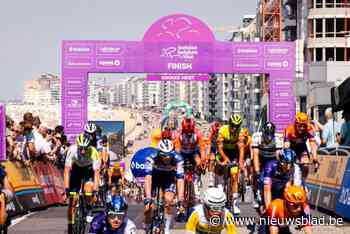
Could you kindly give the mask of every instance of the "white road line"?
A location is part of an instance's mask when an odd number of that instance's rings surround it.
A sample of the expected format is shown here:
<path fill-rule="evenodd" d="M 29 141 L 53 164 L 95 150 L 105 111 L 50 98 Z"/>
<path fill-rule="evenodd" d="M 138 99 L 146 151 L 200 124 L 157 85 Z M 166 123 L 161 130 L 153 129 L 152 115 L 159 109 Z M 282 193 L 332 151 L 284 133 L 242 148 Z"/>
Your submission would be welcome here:
<path fill-rule="evenodd" d="M 12 220 L 11 219 L 11 223 L 10 227 L 11 227 L 21 222 L 31 216 L 37 213 L 38 212 L 30 212 L 30 213 L 25 215 Z"/>

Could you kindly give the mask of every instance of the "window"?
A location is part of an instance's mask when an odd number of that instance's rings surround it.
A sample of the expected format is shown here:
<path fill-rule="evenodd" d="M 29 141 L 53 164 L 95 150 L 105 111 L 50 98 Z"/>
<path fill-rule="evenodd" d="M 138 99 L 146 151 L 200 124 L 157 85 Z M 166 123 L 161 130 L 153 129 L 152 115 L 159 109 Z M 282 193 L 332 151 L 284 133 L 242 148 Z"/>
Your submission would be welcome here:
<path fill-rule="evenodd" d="M 344 56 L 345 48 L 336 48 L 336 61 L 344 61 Z"/>
<path fill-rule="evenodd" d="M 344 18 L 337 18 L 336 21 L 336 37 L 345 37 L 344 26 Z"/>
<path fill-rule="evenodd" d="M 324 36 L 329 37 L 333 37 L 335 36 L 334 31 L 334 22 L 335 22 L 333 18 L 327 18 L 326 21 L 326 35 Z"/>
<path fill-rule="evenodd" d="M 325 3 L 326 6 L 324 7 L 329 8 L 334 8 L 335 7 L 334 4 L 334 0 L 326 0 Z"/>
<path fill-rule="evenodd" d="M 320 19 L 316 19 L 316 29 L 315 34 L 316 32 L 316 38 L 318 38 L 322 37 L 322 21 L 324 20 Z"/>
<path fill-rule="evenodd" d="M 317 48 L 315 49 L 316 55 L 316 61 L 322 61 L 323 59 L 322 52 L 322 48 Z"/>
<path fill-rule="evenodd" d="M 316 8 L 322 8 L 322 1 L 324 0 L 316 0 Z"/>
<path fill-rule="evenodd" d="M 334 48 L 326 48 L 326 61 L 334 61 Z"/>

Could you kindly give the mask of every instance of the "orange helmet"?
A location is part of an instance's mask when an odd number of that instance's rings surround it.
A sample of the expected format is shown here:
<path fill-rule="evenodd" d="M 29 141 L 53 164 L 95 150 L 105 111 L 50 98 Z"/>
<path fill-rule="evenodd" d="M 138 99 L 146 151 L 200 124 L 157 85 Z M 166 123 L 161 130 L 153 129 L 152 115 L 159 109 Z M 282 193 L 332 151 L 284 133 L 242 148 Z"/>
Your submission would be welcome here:
<path fill-rule="evenodd" d="M 300 124 L 308 124 L 308 115 L 306 113 L 302 112 L 298 112 L 295 117 L 295 123 Z"/>
<path fill-rule="evenodd" d="M 285 200 L 291 203 L 301 204 L 306 202 L 306 194 L 303 188 L 299 186 L 297 186 L 291 185 L 293 186 L 288 186 L 284 191 L 284 196 Z"/>

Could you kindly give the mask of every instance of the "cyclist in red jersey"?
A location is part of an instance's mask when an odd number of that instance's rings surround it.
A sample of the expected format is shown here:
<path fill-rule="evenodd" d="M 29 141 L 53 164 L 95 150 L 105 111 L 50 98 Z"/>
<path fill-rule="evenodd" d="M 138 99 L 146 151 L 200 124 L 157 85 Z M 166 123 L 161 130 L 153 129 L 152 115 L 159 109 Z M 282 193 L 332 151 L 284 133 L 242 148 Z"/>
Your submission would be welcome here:
<path fill-rule="evenodd" d="M 296 168 L 296 173 L 300 173 L 301 170 L 301 179 L 298 181 L 296 181 L 296 185 L 301 185 L 305 180 L 308 174 L 309 170 L 308 163 L 309 165 L 310 156 L 316 170 L 319 166 L 317 154 L 317 145 L 315 139 L 312 125 L 309 123 L 309 119 L 306 113 L 298 112 L 296 115 L 295 122 L 287 127 L 285 130 L 284 138 L 286 148 L 290 148 L 296 153 L 297 159 L 297 164 L 301 166 Z M 307 140 L 309 143 L 311 152 L 309 153 L 307 145 Z"/>
<path fill-rule="evenodd" d="M 310 208 L 306 201 L 306 193 L 302 187 L 292 185 L 287 187 L 284 191 L 284 199 L 276 199 L 271 202 L 267 210 L 268 223 L 270 232 L 270 234 L 277 234 L 280 228 L 288 228 L 285 222 L 288 222 L 289 220 L 293 220 L 295 224 L 301 226 L 306 234 L 312 234 L 311 222 L 311 215 Z"/>

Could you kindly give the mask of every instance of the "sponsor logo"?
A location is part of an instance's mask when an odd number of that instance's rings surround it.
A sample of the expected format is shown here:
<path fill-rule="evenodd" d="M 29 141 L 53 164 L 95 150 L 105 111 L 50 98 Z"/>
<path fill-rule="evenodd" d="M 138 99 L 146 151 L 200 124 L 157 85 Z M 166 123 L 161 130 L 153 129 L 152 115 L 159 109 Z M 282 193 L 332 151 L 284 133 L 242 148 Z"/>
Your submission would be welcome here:
<path fill-rule="evenodd" d="M 145 169 L 145 165 L 144 164 L 133 161 L 131 164 L 131 169 L 135 169 L 140 170 L 138 169 L 144 170 Z"/>
<path fill-rule="evenodd" d="M 34 194 L 36 195 L 32 197 L 32 201 L 33 203 L 42 204 L 40 202 L 40 198 L 39 200 L 38 194 Z"/>
<path fill-rule="evenodd" d="M 15 211 L 16 209 L 16 208 L 13 202 L 11 202 L 6 205 L 6 210 L 9 211 Z"/>
<path fill-rule="evenodd" d="M 344 205 L 350 206 L 350 188 L 344 187 L 343 187 L 341 191 L 340 197 L 339 198 L 339 202 Z"/>
<path fill-rule="evenodd" d="M 104 53 L 120 53 L 122 49 L 120 47 L 104 46 L 99 48 L 99 52 Z"/>
<path fill-rule="evenodd" d="M 89 47 L 77 47 L 69 46 L 68 48 L 68 52 L 75 53 L 89 53 L 91 51 Z"/>
<path fill-rule="evenodd" d="M 112 59 L 108 60 L 102 60 L 98 61 L 98 65 L 101 66 L 112 66 L 117 67 L 121 65 L 121 61 L 118 59 Z"/>
<path fill-rule="evenodd" d="M 179 58 L 189 60 L 193 60 L 198 54 L 198 48 L 197 46 L 187 45 L 178 45 L 180 46 L 175 46 L 164 48 L 163 48 L 161 53 L 161 57 L 171 58 L 171 59 L 175 58 Z"/>
<path fill-rule="evenodd" d="M 268 48 L 268 50 L 267 50 L 270 55 L 284 55 L 288 54 L 289 50 L 288 48 Z"/>

